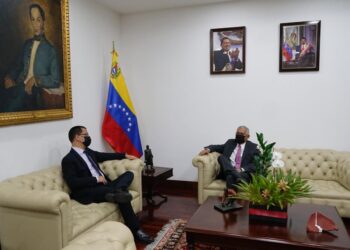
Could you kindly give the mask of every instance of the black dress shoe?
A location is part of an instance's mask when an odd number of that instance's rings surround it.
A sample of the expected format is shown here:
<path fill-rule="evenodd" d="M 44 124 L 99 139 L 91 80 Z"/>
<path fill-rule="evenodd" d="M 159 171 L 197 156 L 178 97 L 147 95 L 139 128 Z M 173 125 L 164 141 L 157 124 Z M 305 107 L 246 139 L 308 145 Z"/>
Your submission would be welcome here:
<path fill-rule="evenodd" d="M 124 191 L 118 190 L 114 193 L 109 193 L 105 195 L 105 199 L 109 202 L 116 203 L 127 203 L 131 201 L 132 199 L 132 195 L 129 193 Z"/>
<path fill-rule="evenodd" d="M 154 240 L 153 238 L 148 235 L 140 229 L 135 233 L 134 232 L 134 236 L 137 241 L 148 244 L 153 242 Z"/>

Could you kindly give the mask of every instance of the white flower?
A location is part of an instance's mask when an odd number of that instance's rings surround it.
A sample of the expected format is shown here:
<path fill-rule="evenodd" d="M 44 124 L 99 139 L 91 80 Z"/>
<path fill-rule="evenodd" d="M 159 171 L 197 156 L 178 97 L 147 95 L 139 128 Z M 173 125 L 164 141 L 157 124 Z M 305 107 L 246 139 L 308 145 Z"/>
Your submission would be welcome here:
<path fill-rule="evenodd" d="M 277 159 L 272 162 L 272 167 L 277 168 L 283 168 L 285 164 L 284 163 L 282 160 Z"/>
<path fill-rule="evenodd" d="M 273 161 L 277 160 L 281 160 L 282 158 L 282 153 L 275 151 L 274 153 L 273 151 L 272 159 Z"/>

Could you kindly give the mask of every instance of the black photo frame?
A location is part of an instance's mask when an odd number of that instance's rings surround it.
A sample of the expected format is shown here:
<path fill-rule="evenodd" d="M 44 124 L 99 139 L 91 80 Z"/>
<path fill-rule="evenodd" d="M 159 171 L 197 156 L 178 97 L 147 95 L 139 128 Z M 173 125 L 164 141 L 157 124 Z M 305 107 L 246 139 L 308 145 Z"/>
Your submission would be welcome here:
<path fill-rule="evenodd" d="M 320 39 L 321 21 L 305 21 L 301 22 L 281 23 L 280 26 L 280 38 L 279 61 L 279 72 L 304 71 L 319 71 L 320 49 Z"/>
<path fill-rule="evenodd" d="M 245 51 L 246 43 L 246 29 L 243 25 L 242 27 L 238 27 L 220 28 L 210 30 L 210 74 L 236 74 L 245 73 L 245 59 L 246 49 Z"/>

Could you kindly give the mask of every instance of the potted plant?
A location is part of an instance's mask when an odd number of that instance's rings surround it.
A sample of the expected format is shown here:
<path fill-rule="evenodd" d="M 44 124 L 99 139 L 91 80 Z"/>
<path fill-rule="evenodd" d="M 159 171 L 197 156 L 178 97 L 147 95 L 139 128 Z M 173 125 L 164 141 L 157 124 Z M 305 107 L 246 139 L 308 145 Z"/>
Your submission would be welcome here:
<path fill-rule="evenodd" d="M 289 204 L 293 204 L 298 197 L 307 197 L 311 190 L 306 180 L 303 180 L 297 175 L 290 170 L 286 172 L 283 168 L 284 164 L 281 153 L 274 151 L 274 147 L 275 143 L 268 143 L 264 141 L 264 137 L 262 133 L 257 133 L 257 137 L 261 154 L 255 157 L 256 172 L 252 176 L 251 182 L 246 182 L 244 181 L 237 185 L 238 187 L 238 191 L 237 198 L 250 201 L 249 214 L 251 220 L 265 220 L 285 224 L 288 218 L 287 209 Z"/>

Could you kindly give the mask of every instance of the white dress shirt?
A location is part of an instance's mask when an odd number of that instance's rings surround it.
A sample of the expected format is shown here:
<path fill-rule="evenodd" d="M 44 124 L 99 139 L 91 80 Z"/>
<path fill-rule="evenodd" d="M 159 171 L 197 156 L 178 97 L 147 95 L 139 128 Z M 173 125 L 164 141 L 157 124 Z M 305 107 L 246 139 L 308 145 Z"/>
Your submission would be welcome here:
<path fill-rule="evenodd" d="M 230 157 L 231 162 L 234 167 L 235 167 L 235 159 L 237 154 L 238 148 L 238 144 L 237 144 L 233 152 Z M 246 143 L 244 142 L 244 143 L 239 145 L 241 145 L 241 160 L 242 158 L 242 157 Z M 244 172 L 244 169 L 243 170 Z"/>
<path fill-rule="evenodd" d="M 98 182 L 99 175 L 100 176 L 104 176 L 104 174 L 102 172 L 98 173 L 97 171 L 92 165 L 86 154 L 85 154 L 83 149 L 76 147 L 72 147 L 79 155 L 85 162 L 87 165 L 93 177 L 95 177 Z"/>
<path fill-rule="evenodd" d="M 37 50 L 39 46 L 40 42 L 35 40 L 33 43 L 32 49 L 31 52 L 29 67 L 28 73 L 24 82 L 24 84 L 27 84 L 28 80 L 32 77 L 34 76 L 34 63 L 36 55 Z"/>

